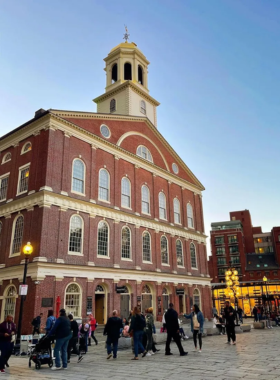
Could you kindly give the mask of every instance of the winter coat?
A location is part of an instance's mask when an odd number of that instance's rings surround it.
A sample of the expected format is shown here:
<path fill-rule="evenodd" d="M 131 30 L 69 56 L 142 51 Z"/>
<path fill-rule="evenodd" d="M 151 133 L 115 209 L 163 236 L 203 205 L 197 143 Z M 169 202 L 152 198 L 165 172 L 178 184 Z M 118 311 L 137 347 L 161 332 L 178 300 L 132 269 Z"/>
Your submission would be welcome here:
<path fill-rule="evenodd" d="M 204 318 L 202 313 L 200 310 L 197 314 L 197 320 L 200 325 L 199 328 L 199 333 L 203 333 Z M 191 331 L 194 332 L 193 317 L 195 313 L 193 312 L 189 314 L 184 314 L 184 317 L 191 320 Z"/>

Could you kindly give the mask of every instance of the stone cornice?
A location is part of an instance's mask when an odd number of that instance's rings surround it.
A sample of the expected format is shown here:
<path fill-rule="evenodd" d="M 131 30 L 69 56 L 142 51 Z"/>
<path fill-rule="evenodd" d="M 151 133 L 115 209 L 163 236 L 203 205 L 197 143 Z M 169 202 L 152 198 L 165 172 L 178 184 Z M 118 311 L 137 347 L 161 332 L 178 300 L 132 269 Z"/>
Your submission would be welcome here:
<path fill-rule="evenodd" d="M 44 207 L 49 207 L 56 206 L 62 209 L 66 210 L 68 209 L 85 213 L 90 217 L 97 216 L 104 218 L 112 219 L 118 222 L 122 222 L 134 225 L 137 227 L 142 227 L 177 236 L 183 238 L 193 240 L 199 243 L 206 243 L 206 236 L 184 228 L 175 227 L 142 217 L 134 215 L 89 202 L 67 197 L 67 196 L 50 192 L 45 190 L 44 190 L 14 201 L 4 205 L 0 206 L 0 215 L 9 215 L 25 209 L 29 209 L 35 206 Z"/>

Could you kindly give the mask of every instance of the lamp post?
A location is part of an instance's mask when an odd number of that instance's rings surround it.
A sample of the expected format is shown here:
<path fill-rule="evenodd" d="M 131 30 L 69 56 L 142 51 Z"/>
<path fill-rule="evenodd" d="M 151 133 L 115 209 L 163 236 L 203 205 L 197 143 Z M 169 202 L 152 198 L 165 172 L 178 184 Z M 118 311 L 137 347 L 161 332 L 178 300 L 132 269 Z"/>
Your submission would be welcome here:
<path fill-rule="evenodd" d="M 20 350 L 21 336 L 22 320 L 23 312 L 23 308 L 26 295 L 21 295 L 20 309 L 18 322 L 17 335 L 15 350 Z M 22 286 L 26 284 L 26 282 L 27 268 L 29 260 L 29 256 L 33 253 L 33 248 L 30 242 L 28 242 L 23 248 L 23 252 L 25 256 L 24 270 Z"/>
<path fill-rule="evenodd" d="M 228 269 L 225 273 L 225 278 L 227 287 L 224 294 L 230 298 L 234 298 L 234 304 L 238 306 L 238 297 L 240 294 L 239 282 L 238 271 L 234 268 L 231 266 L 231 262 L 230 260 L 229 265 L 230 265 Z"/>
<path fill-rule="evenodd" d="M 269 313 L 270 311 L 270 304 L 268 299 L 268 295 L 267 282 L 268 280 L 266 276 L 263 277 L 263 282 L 265 283 L 266 289 L 266 298 L 268 305 Z"/>

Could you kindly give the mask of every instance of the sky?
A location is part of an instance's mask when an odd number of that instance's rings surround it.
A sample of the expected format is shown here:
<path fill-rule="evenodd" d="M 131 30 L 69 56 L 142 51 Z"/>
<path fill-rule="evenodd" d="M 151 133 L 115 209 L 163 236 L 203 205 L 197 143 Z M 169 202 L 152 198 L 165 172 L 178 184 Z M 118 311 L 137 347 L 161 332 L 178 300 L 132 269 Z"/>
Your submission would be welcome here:
<path fill-rule="evenodd" d="M 203 193 L 205 229 L 209 236 L 211 222 L 229 220 L 229 211 L 250 209 L 253 226 L 262 226 L 264 232 L 270 231 L 272 227 L 280 225 L 279 169 L 280 119 L 280 69 L 280 1 L 254 0 L 132 0 L 75 0 L 24 0 L 0 1 L 0 136 L 33 118 L 35 110 L 48 108 L 96 112 L 96 106 L 91 100 L 104 92 L 105 84 L 104 59 L 112 48 L 123 41 L 124 23 L 128 28 L 131 41 L 135 42 L 150 62 L 149 71 L 149 94 L 161 103 L 158 109 L 158 129 L 207 189 Z"/>

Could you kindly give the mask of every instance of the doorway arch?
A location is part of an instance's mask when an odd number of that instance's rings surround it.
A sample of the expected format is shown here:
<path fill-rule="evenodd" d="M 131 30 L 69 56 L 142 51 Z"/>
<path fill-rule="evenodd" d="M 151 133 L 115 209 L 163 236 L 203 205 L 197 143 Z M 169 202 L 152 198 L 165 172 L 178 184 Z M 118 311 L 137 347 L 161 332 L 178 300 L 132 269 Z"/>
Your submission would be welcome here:
<path fill-rule="evenodd" d="M 145 312 L 146 309 L 150 307 L 153 307 L 153 296 L 152 291 L 150 286 L 146 284 L 142 287 L 141 302 L 141 311 L 144 312 Z"/>
<path fill-rule="evenodd" d="M 6 319 L 7 315 L 12 315 L 14 318 L 15 316 L 16 302 L 16 298 L 18 297 L 17 293 L 16 288 L 14 285 L 10 285 L 5 289 L 4 294 L 3 300 L 2 302 L 2 306 L 1 321 L 3 321 Z"/>
<path fill-rule="evenodd" d="M 96 287 L 95 292 L 95 316 L 97 323 L 102 325 L 106 323 L 107 317 L 106 319 L 107 311 L 107 291 L 105 286 L 103 283 L 102 285 L 98 284 Z"/>

